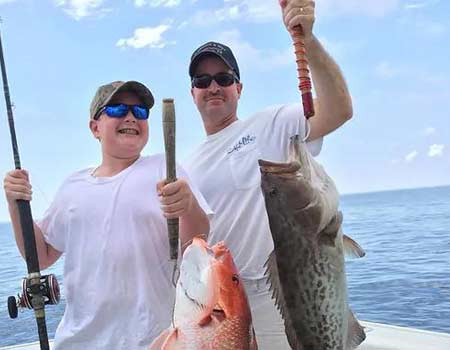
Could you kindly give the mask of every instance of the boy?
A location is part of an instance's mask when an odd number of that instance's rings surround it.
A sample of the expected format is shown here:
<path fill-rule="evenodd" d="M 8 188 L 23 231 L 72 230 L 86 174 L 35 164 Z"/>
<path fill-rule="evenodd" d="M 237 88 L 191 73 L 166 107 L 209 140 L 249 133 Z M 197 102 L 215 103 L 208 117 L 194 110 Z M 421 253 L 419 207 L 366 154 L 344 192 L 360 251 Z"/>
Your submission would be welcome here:
<path fill-rule="evenodd" d="M 85 169 L 74 173 L 64 181 L 43 218 L 35 224 L 36 241 L 40 264 L 43 269 L 51 265 L 65 252 L 64 283 L 67 308 L 55 334 L 55 350 L 62 349 L 84 350 L 89 349 L 145 349 L 158 334 L 170 324 L 173 301 L 173 288 L 171 282 L 172 267 L 169 261 L 169 250 L 166 218 L 180 218 L 180 244 L 184 248 L 195 235 L 209 233 L 208 214 L 212 213 L 200 193 L 185 180 L 186 174 L 180 167 L 177 172 L 179 180 L 170 184 L 164 183 L 165 161 L 161 154 L 142 158 L 140 154 L 148 140 L 148 116 L 154 100 L 149 88 L 138 82 L 115 82 L 99 87 L 91 104 L 89 126 L 92 133 L 100 142 L 102 154 L 101 164 L 94 169 Z M 31 200 L 31 187 L 26 170 L 14 170 L 5 176 L 4 187 L 16 240 L 20 253 L 25 256 L 16 199 Z"/>

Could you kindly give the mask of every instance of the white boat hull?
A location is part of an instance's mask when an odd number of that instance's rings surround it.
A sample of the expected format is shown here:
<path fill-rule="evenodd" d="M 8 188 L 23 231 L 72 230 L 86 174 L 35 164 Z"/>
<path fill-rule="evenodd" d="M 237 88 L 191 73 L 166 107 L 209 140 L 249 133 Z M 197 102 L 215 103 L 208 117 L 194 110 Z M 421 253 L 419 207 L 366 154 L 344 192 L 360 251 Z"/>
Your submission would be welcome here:
<path fill-rule="evenodd" d="M 416 329 L 362 321 L 361 323 L 366 329 L 367 338 L 362 345 L 358 347 L 358 350 L 450 350 L 450 334 L 425 331 Z M 40 350 L 39 343 L 24 344 L 0 348 L 0 350 Z"/>

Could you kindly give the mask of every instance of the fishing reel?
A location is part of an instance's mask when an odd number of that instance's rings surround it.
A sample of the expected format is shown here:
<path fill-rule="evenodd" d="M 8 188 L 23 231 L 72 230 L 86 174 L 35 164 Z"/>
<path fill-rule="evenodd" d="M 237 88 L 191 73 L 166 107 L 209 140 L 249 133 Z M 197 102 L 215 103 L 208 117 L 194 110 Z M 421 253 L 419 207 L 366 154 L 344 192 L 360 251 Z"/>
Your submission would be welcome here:
<path fill-rule="evenodd" d="M 55 305 L 59 303 L 60 299 L 60 287 L 54 274 L 40 276 L 40 283 L 32 285 L 32 282 L 30 278 L 24 278 L 22 281 L 22 295 L 18 294 L 17 299 L 13 296 L 8 297 L 8 310 L 10 318 L 15 319 L 18 314 L 18 308 L 24 308 L 33 309 L 32 302 L 33 295 L 38 291 L 42 293 L 46 305 Z"/>

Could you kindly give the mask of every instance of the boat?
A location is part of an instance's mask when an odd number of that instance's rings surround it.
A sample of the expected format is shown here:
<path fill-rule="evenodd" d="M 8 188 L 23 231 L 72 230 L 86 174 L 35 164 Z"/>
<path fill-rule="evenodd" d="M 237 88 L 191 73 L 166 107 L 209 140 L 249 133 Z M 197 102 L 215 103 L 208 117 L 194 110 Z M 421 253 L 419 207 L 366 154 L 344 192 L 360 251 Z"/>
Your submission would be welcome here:
<path fill-rule="evenodd" d="M 367 338 L 356 350 L 450 350 L 450 334 L 421 330 L 417 329 L 370 322 L 360 322 L 365 328 Z M 40 350 L 39 342 L 24 344 L 5 347 L 0 348 L 0 350 Z M 52 346 L 52 342 L 49 344 Z"/>

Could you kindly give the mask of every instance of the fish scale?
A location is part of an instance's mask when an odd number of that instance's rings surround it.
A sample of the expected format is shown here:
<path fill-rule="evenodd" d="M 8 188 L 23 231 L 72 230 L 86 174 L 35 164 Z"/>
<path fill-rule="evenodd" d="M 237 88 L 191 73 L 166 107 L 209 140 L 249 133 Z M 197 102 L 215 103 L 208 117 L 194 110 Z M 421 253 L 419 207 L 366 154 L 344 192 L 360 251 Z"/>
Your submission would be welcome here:
<path fill-rule="evenodd" d="M 183 331 L 180 337 L 180 349 L 187 350 L 199 350 L 203 349 L 212 350 L 226 350 L 247 349 L 245 344 L 249 344 L 250 340 L 250 331 L 248 326 L 245 321 L 238 317 L 232 317 L 220 323 L 213 322 L 213 324 L 203 327 L 191 322 L 186 322 L 179 325 L 179 329 Z"/>
<path fill-rule="evenodd" d="M 319 164 L 314 161 L 297 137 L 291 141 L 290 159 L 289 163 L 277 163 L 260 160 L 261 176 L 261 185 L 264 196 L 274 247 L 266 265 L 273 296 L 285 322 L 285 329 L 291 348 L 295 350 L 346 350 L 353 349 L 365 339 L 364 331 L 354 317 L 348 306 L 344 256 L 344 236 L 341 229 L 342 215 L 338 210 L 338 193 L 333 182 Z M 354 255 L 361 256 L 365 253 L 351 238 L 345 237 L 346 249 L 353 251 Z"/>
<path fill-rule="evenodd" d="M 257 350 L 250 309 L 244 287 L 238 273 L 230 252 L 222 241 L 211 247 L 202 239 L 194 238 L 192 244 L 186 248 L 180 268 L 180 277 L 177 284 L 173 327 L 163 332 L 150 346 L 150 350 Z"/>

